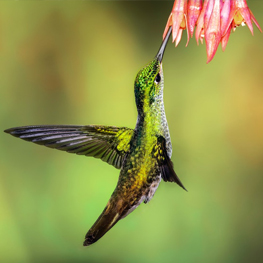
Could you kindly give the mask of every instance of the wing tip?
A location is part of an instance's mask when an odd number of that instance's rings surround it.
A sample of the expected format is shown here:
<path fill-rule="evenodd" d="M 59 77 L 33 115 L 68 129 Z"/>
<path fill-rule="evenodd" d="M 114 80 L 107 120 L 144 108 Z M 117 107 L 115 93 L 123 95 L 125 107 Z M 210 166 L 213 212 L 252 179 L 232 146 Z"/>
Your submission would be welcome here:
<path fill-rule="evenodd" d="M 28 127 L 24 126 L 26 127 L 15 127 L 4 130 L 5 133 L 12 135 L 16 137 L 20 137 L 26 129 L 30 128 L 30 126 Z"/>
<path fill-rule="evenodd" d="M 176 173 L 174 171 L 174 176 L 175 174 L 174 178 L 174 182 L 176 183 L 187 192 L 189 191 L 184 187 L 184 185 L 183 184 Z"/>
<path fill-rule="evenodd" d="M 188 192 L 188 191 L 180 181 L 180 184 L 177 184 L 182 188 L 187 192 Z"/>
<path fill-rule="evenodd" d="M 14 131 L 15 133 L 15 128 L 8 128 L 10 129 L 5 129 L 4 131 L 5 133 L 13 135 Z"/>
<path fill-rule="evenodd" d="M 10 133 L 10 129 L 6 129 L 5 131 L 4 129 L 4 132 L 9 134 Z"/>
<path fill-rule="evenodd" d="M 188 191 L 180 180 L 176 173 L 173 171 L 171 175 L 173 176 L 168 176 L 170 175 L 163 172 L 162 173 L 162 177 L 165 182 L 174 182 L 183 189 L 187 192 L 188 192 Z"/>

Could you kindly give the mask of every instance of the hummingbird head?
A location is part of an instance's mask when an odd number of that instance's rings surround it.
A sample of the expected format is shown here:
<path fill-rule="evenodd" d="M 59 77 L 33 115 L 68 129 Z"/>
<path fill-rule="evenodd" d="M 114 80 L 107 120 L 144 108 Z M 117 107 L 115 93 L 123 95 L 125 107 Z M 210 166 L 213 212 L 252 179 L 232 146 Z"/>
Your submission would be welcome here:
<path fill-rule="evenodd" d="M 160 48 L 157 54 L 153 60 L 145 67 L 139 71 L 136 77 L 135 82 L 135 95 L 136 103 L 139 115 L 141 115 L 149 111 L 149 108 L 151 108 L 159 102 L 162 101 L 163 91 L 163 79 L 162 62 L 163 56 L 167 42 L 171 33 L 171 26 L 165 38 L 162 43 Z"/>

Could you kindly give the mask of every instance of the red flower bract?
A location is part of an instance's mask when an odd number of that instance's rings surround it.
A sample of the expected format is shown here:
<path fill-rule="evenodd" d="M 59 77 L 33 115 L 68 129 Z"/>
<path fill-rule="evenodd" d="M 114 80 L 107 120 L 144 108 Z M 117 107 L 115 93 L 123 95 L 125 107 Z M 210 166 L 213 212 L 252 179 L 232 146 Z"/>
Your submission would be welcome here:
<path fill-rule="evenodd" d="M 177 46 L 181 39 L 183 30 L 187 29 L 187 41 L 186 46 L 188 45 L 189 39 L 189 35 L 193 36 L 194 29 L 196 25 L 195 37 L 198 45 L 200 39 L 202 44 L 205 37 L 207 56 L 207 63 L 213 59 L 220 42 L 222 43 L 222 48 L 224 52 L 230 36 L 231 30 L 235 31 L 236 27 L 247 24 L 247 25 L 253 36 L 253 27 L 252 22 L 254 22 L 259 30 L 262 31 L 258 23 L 253 14 L 247 5 L 246 0 L 204 0 L 204 2 L 201 0 L 175 0 L 171 13 L 169 17 L 164 31 L 163 38 L 165 37 L 170 26 L 172 26 L 173 43 L 175 40 L 175 45 Z"/>
<path fill-rule="evenodd" d="M 246 0 L 232 0 L 231 3 L 230 8 L 230 12 L 226 25 L 226 32 L 229 26 L 230 27 L 232 22 L 232 26 L 233 30 L 240 25 L 243 25 L 241 24 L 246 23 L 252 34 L 253 36 L 253 28 L 252 21 L 253 21 L 261 32 L 263 32 L 262 31 L 257 21 L 254 16 L 250 10 L 247 5 Z"/>
<path fill-rule="evenodd" d="M 164 31 L 163 38 L 165 37 L 170 26 L 172 26 L 172 35 L 173 43 L 175 40 L 175 42 L 176 47 L 179 43 L 181 39 L 182 35 L 182 31 L 187 28 L 187 42 L 186 46 L 188 45 L 189 39 L 189 32 L 187 22 L 187 0 L 175 0 L 173 8 L 171 13 L 169 17 Z"/>
<path fill-rule="evenodd" d="M 189 0 L 187 11 L 187 21 L 191 37 L 193 36 L 194 29 L 196 25 L 196 23 L 201 12 L 202 6 L 202 0 Z"/>

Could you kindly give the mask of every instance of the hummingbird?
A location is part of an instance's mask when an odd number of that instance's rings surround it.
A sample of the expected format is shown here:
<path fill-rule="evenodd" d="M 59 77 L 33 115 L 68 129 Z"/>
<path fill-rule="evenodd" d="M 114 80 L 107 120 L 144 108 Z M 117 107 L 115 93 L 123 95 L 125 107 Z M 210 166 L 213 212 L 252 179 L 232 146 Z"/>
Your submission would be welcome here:
<path fill-rule="evenodd" d="M 173 164 L 171 160 L 172 150 L 172 146 L 167 122 L 164 108 L 163 97 L 164 80 L 162 66 L 162 61 L 164 53 L 171 31 L 171 26 L 168 33 L 163 41 L 157 54 L 151 62 L 139 71 L 135 79 L 134 88 L 136 105 L 138 114 L 136 126 L 132 129 L 125 127 L 106 126 L 96 125 L 77 126 L 71 125 L 47 125 L 16 127 L 5 130 L 5 132 L 24 140 L 48 147 L 80 155 L 90 156 L 98 158 L 120 170 L 120 173 L 117 185 L 110 198 L 104 210 L 87 233 L 83 245 L 88 246 L 96 242 L 120 220 L 125 217 L 138 207 L 142 202 L 147 203 L 151 200 L 162 179 L 166 182 L 175 182 L 181 187 L 186 190 L 173 169 Z"/>

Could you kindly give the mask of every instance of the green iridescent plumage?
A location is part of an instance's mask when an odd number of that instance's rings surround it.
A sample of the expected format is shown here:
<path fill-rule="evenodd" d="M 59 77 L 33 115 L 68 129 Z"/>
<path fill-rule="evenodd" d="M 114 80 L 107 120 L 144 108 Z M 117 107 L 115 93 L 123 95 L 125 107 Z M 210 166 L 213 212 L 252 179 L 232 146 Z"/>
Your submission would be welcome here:
<path fill-rule="evenodd" d="M 138 117 L 135 130 L 124 127 L 104 126 L 95 125 L 79 126 L 29 126 L 13 128 L 4 131 L 16 137 L 52 148 L 61 150 L 80 155 L 91 156 L 98 158 L 108 163 L 121 170 L 117 185 L 111 197 L 102 213 L 86 235 L 84 243 L 85 246 L 92 244 L 99 239 L 121 219 L 128 215 L 140 204 L 149 202 L 153 196 L 162 178 L 164 181 L 175 182 L 185 189 L 173 169 L 173 165 L 171 159 L 172 149 L 168 126 L 165 114 L 163 100 L 163 81 L 162 62 L 163 53 L 171 31 L 170 30 L 157 55 L 148 65 L 138 72 L 134 83 L 135 99 L 138 113 Z"/>
<path fill-rule="evenodd" d="M 120 169 L 124 158 L 129 149 L 130 141 L 133 134 L 133 130 L 125 127 L 103 126 L 96 125 L 78 126 L 66 126 L 59 125 L 57 126 L 49 125 L 43 126 L 31 126 L 12 128 L 5 131 L 16 137 L 18 137 L 27 141 L 31 141 L 37 144 L 64 151 L 71 153 L 75 153 L 79 155 L 91 156 L 102 160 L 110 164 L 119 169 Z"/>

